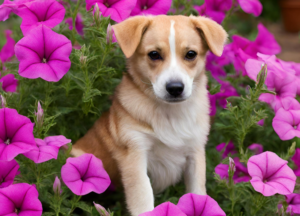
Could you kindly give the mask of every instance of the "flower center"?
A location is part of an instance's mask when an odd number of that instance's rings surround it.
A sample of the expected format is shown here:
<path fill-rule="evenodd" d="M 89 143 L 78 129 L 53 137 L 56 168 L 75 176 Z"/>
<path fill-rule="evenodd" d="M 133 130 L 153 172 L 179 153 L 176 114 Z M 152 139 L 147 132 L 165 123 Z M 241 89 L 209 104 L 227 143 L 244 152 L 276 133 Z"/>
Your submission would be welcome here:
<path fill-rule="evenodd" d="M 20 209 L 19 208 L 15 208 L 15 212 L 16 214 L 20 213 Z"/>
<path fill-rule="evenodd" d="M 142 8 L 145 10 L 149 9 L 148 8 L 146 5 Z"/>
<path fill-rule="evenodd" d="M 7 139 L 4 143 L 8 145 L 11 143 L 10 139 Z"/>
<path fill-rule="evenodd" d="M 42 62 L 45 63 L 47 62 L 46 58 L 43 58 Z"/>
<path fill-rule="evenodd" d="M 294 129 L 297 129 L 297 125 L 296 126 L 295 124 Z"/>
<path fill-rule="evenodd" d="M 267 181 L 267 179 L 264 179 L 263 182 L 266 183 Z"/>
<path fill-rule="evenodd" d="M 105 5 L 107 7 L 111 6 L 106 2 Z"/>

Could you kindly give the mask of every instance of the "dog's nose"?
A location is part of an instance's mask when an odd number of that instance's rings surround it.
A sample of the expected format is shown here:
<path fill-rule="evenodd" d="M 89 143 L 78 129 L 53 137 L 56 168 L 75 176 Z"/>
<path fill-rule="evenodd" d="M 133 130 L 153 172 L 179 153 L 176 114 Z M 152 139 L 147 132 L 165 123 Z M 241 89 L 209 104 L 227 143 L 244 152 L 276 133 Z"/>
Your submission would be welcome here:
<path fill-rule="evenodd" d="M 184 88 L 184 84 L 180 82 L 171 82 L 167 84 L 166 87 L 167 92 L 171 95 L 175 97 L 176 97 L 180 96 L 183 92 Z"/>

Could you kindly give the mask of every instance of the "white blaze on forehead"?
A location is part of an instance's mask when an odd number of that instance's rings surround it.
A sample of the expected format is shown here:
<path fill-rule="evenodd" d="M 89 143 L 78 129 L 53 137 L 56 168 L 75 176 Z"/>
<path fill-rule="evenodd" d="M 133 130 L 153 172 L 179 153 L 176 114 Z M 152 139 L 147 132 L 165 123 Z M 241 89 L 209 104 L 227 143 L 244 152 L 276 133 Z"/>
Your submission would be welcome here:
<path fill-rule="evenodd" d="M 171 25 L 169 38 L 169 42 L 171 54 L 171 65 L 177 64 L 176 63 L 176 48 L 175 35 L 175 31 L 174 27 L 175 21 L 173 20 L 171 20 Z"/>

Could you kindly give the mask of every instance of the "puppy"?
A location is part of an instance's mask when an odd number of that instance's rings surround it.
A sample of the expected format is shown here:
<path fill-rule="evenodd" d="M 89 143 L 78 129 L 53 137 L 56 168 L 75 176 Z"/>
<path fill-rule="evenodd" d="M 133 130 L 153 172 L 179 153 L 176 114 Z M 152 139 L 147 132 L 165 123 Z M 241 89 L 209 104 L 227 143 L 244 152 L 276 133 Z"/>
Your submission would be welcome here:
<path fill-rule="evenodd" d="M 75 143 L 72 153 L 75 157 L 85 153 L 91 153 L 102 160 L 104 167 L 115 184 L 121 181 L 125 191 L 127 205 L 131 214 L 135 216 L 154 209 L 154 193 L 160 193 L 167 187 L 180 181 L 183 173 L 187 192 L 206 195 L 206 176 L 205 146 L 210 127 L 208 92 L 206 88 L 207 80 L 204 69 L 206 53 L 208 49 L 217 56 L 221 56 L 227 35 L 223 28 L 215 22 L 205 17 L 167 16 L 162 15 L 154 17 L 137 16 L 112 26 L 119 44 L 127 59 L 128 70 L 116 90 L 110 110 L 101 117 L 87 133 L 87 134 Z"/>

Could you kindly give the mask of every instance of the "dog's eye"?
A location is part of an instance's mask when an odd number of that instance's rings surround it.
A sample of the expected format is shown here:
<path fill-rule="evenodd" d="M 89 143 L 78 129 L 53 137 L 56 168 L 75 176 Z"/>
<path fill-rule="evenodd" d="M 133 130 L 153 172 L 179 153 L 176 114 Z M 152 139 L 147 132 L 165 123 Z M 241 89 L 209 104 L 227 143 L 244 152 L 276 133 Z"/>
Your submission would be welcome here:
<path fill-rule="evenodd" d="M 190 60 L 196 59 L 195 58 L 197 55 L 198 54 L 194 51 L 188 51 L 185 57 L 185 59 Z"/>
<path fill-rule="evenodd" d="M 162 59 L 162 58 L 158 52 L 156 51 L 150 51 L 152 52 L 148 53 L 148 57 L 149 56 L 151 60 L 158 60 Z"/>

